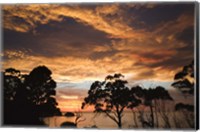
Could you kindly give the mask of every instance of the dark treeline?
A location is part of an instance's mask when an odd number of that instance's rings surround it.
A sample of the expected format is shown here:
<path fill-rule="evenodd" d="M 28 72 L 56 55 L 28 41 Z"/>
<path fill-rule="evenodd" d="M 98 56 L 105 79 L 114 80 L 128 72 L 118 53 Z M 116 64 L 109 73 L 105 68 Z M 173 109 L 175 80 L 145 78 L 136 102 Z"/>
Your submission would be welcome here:
<path fill-rule="evenodd" d="M 123 79 L 125 77 L 120 73 L 116 74 L 107 76 L 104 81 L 95 81 L 91 86 L 88 92 L 88 96 L 84 100 L 82 104 L 82 110 L 88 105 L 94 106 L 94 112 L 99 113 L 104 113 L 112 120 L 117 124 L 118 128 L 122 128 L 122 124 L 123 113 L 125 109 L 131 110 L 133 114 L 134 128 L 138 128 L 137 120 L 139 120 L 143 128 L 159 128 L 159 122 L 158 116 L 160 116 L 164 123 L 163 128 L 170 128 L 173 126 L 170 122 L 170 116 L 169 112 L 166 107 L 166 101 L 171 102 L 175 101 L 173 99 L 165 88 L 161 86 L 158 86 L 154 88 L 144 88 L 140 86 L 135 86 L 131 88 L 127 87 L 127 81 Z M 190 94 L 188 95 L 193 95 L 194 87 L 194 82 L 191 81 L 194 80 L 194 63 L 192 60 L 192 63 L 188 65 L 183 67 L 183 70 L 177 73 L 174 78 L 174 83 L 171 85 L 176 88 L 182 92 L 184 96 Z M 194 128 L 194 106 L 192 105 L 180 103 L 176 104 L 174 109 L 171 109 L 175 112 L 178 111 L 182 113 L 183 118 L 181 120 L 177 119 L 175 113 L 173 118 L 176 128 L 181 128 L 181 122 L 186 121 L 189 127 L 190 128 Z M 146 107 L 144 108 L 149 108 L 149 112 L 143 112 L 145 111 L 137 108 L 142 105 Z M 136 117 L 135 111 L 140 113 L 139 117 Z"/>
<path fill-rule="evenodd" d="M 133 126 L 130 128 L 139 128 L 138 120 L 143 128 L 161 128 L 159 118 L 160 116 L 164 123 L 162 128 L 172 128 L 172 124 L 170 121 L 170 114 L 166 107 L 168 102 L 174 102 L 174 100 L 169 93 L 164 87 L 160 86 L 153 88 L 146 88 L 139 86 L 129 87 L 127 86 L 128 82 L 124 80 L 124 76 L 120 73 L 106 76 L 104 81 L 95 81 L 91 86 L 88 92 L 88 96 L 84 100 L 82 104 L 82 110 L 89 105 L 94 106 L 94 113 L 103 113 L 113 121 L 115 122 L 118 128 L 122 128 L 123 122 L 122 123 L 123 113 L 126 110 L 130 110 L 133 115 Z M 3 111 L 4 125 L 45 125 L 43 121 L 44 117 L 49 117 L 57 115 L 62 115 L 59 108 L 57 108 L 58 103 L 57 103 L 55 98 L 56 92 L 55 90 L 56 86 L 56 82 L 51 77 L 52 72 L 46 66 L 40 66 L 35 68 L 28 74 L 23 74 L 18 70 L 12 68 L 6 69 L 3 73 L 4 85 L 3 96 L 4 94 Z M 194 61 L 190 64 L 183 67 L 182 71 L 178 72 L 174 77 L 174 83 L 171 85 L 182 92 L 183 96 L 193 96 L 194 90 L 194 81 Z M 189 104 L 178 103 L 172 108 L 174 112 L 179 112 L 183 114 L 183 117 L 180 121 L 175 113 L 173 117 L 174 123 L 176 128 L 181 128 L 181 122 L 186 121 L 190 128 L 194 128 L 194 106 Z M 66 126 L 77 127 L 78 123 L 85 120 L 80 112 L 73 114 L 69 112 L 64 115 L 70 117 L 76 116 L 74 123 L 70 122 L 64 122 L 60 127 L 68 127 Z M 144 106 L 149 109 L 145 113 L 144 109 L 140 109 L 139 106 Z M 140 114 L 136 117 L 136 112 Z"/>
<path fill-rule="evenodd" d="M 20 71 L 12 68 L 6 69 L 4 73 L 3 72 L 4 85 L 4 89 L 3 93 L 4 97 L 3 108 L 3 121 L 4 125 L 44 125 L 42 118 L 57 115 L 61 115 L 61 114 L 60 110 L 56 107 L 57 103 L 55 99 L 56 91 L 55 92 L 56 84 L 56 83 L 51 77 L 52 72 L 46 67 L 44 66 L 40 66 L 35 68 L 27 75 L 21 73 Z"/>
<path fill-rule="evenodd" d="M 147 115 L 148 119 L 144 119 L 143 113 L 141 113 L 140 122 L 141 122 L 143 127 L 146 128 L 152 128 L 156 127 L 155 125 L 155 121 L 158 122 L 158 115 L 156 115 L 156 120 L 154 115 L 157 111 L 158 113 L 158 108 L 156 108 L 156 101 L 163 100 L 168 100 L 172 101 L 173 100 L 166 89 L 158 85 L 156 88 L 152 88 L 146 89 L 139 86 L 131 87 L 133 88 L 129 88 L 125 85 L 129 82 L 125 81 L 127 80 L 123 80 L 124 75 L 120 74 L 116 74 L 112 75 L 108 75 L 103 82 L 97 81 L 94 82 L 91 86 L 90 90 L 88 91 L 88 95 L 84 100 L 82 107 L 83 108 L 87 105 L 94 105 L 94 112 L 100 113 L 104 113 L 118 125 L 118 128 L 122 128 L 122 119 L 124 110 L 127 109 L 132 110 L 133 114 L 135 114 L 134 113 L 133 109 L 139 106 L 140 105 L 144 105 L 145 107 L 149 107 L 150 113 L 150 115 Z"/>

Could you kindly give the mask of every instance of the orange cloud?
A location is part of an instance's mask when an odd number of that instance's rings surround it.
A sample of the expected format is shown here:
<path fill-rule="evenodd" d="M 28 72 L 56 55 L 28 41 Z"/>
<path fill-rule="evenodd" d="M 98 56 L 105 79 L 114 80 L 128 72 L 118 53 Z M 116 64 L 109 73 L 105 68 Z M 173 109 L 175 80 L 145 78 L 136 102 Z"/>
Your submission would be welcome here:
<path fill-rule="evenodd" d="M 52 14 L 48 16 L 49 12 L 48 11 L 48 7 L 49 9 L 50 5 L 44 4 L 41 5 L 37 4 L 30 4 L 28 5 L 4 5 L 3 8 L 4 15 L 3 16 L 3 22 L 4 28 L 11 29 L 9 30 L 14 30 L 20 32 L 27 32 L 33 30 L 37 27 L 37 23 L 43 24 L 47 24 L 50 21 L 60 21 L 62 20 L 59 16 Z M 55 5 L 51 7 L 58 6 L 56 5 Z M 47 16 L 49 17 L 46 17 Z"/>
<path fill-rule="evenodd" d="M 78 96 L 72 95 L 68 96 L 64 95 L 61 95 L 60 98 L 67 99 L 78 99 Z"/>
<path fill-rule="evenodd" d="M 124 22 L 120 17 L 115 17 L 111 19 L 105 16 L 119 13 L 120 11 L 119 5 L 115 4 L 102 6 L 98 6 L 94 9 L 82 8 L 77 5 L 62 5 L 64 6 L 59 5 L 33 4 L 31 5 L 5 5 L 3 6 L 4 16 L 4 28 L 10 29 L 11 30 L 15 30 L 19 32 L 27 32 L 35 29 L 36 28 L 38 23 L 41 24 L 46 24 L 50 21 L 62 21 L 63 17 L 70 17 L 84 24 L 89 25 L 93 27 L 98 30 L 102 31 L 108 34 L 109 34 L 110 37 L 115 38 L 132 38 L 139 39 L 143 37 L 145 37 L 142 33 L 141 31 L 137 31 Z M 21 20 L 21 23 L 17 22 Z"/>
<path fill-rule="evenodd" d="M 130 76 L 130 74 L 134 75 L 134 78 L 140 78 L 136 76 L 144 77 L 146 76 L 141 76 L 140 72 L 141 73 L 144 73 L 144 68 L 147 73 L 149 69 L 149 68 L 144 65 L 145 66 L 141 66 L 133 65 L 139 61 L 146 61 L 146 63 L 155 63 L 158 61 L 154 61 L 147 58 L 142 58 L 142 56 L 135 55 L 135 56 L 131 55 L 124 57 L 125 54 L 120 53 L 113 56 L 106 57 L 102 59 L 96 60 L 91 60 L 86 58 L 82 59 L 74 57 L 57 57 L 51 58 L 40 56 L 32 56 L 26 55 L 22 57 L 24 58 L 18 58 L 14 57 L 9 59 L 9 60 L 3 62 L 3 68 L 5 69 L 11 67 L 24 71 L 29 71 L 38 66 L 39 65 L 44 65 L 46 66 L 53 71 L 53 78 L 58 82 L 65 82 L 65 80 L 70 81 L 77 82 L 91 80 L 103 80 L 106 75 L 116 73 L 122 73 L 126 76 Z M 162 73 L 162 76 L 166 76 L 166 78 L 160 77 L 162 78 L 155 78 L 159 80 L 166 79 L 172 79 L 174 75 L 168 74 L 171 70 L 171 69 L 167 70 L 163 68 L 166 72 L 164 72 L 159 69 L 155 68 L 155 72 L 158 73 Z M 9 50 L 9 54 L 13 54 L 17 56 L 19 55 L 14 52 L 10 51 Z M 152 76 L 148 76 L 151 78 L 153 77 L 153 73 Z M 168 54 L 168 52 L 166 52 L 166 57 Z M 17 51 L 21 53 L 23 51 Z M 157 54 L 161 54 L 158 51 Z"/>
<path fill-rule="evenodd" d="M 120 72 L 126 75 L 133 74 L 135 78 L 145 78 L 145 75 L 150 78 L 155 77 L 159 80 L 171 80 L 177 70 L 177 68 L 172 69 L 161 65 L 162 63 L 166 64 L 171 62 L 164 62 L 179 56 L 177 48 L 183 48 L 186 44 L 178 40 L 174 37 L 178 32 L 182 31 L 186 28 L 193 25 L 192 21 L 192 16 L 188 16 L 187 14 L 179 16 L 176 20 L 161 24 L 155 28 L 154 32 L 150 33 L 146 31 L 142 32 L 146 37 L 139 40 L 134 38 L 128 38 L 122 39 L 117 41 L 113 40 L 111 46 L 105 45 L 100 45 L 92 47 L 87 53 L 89 55 L 93 52 L 108 52 L 114 50 L 118 51 L 111 56 L 106 56 L 103 58 L 95 60 L 88 58 L 71 57 L 70 55 L 66 57 L 56 57 L 50 58 L 42 56 L 35 56 L 27 55 L 26 51 L 5 51 L 4 55 L 10 59 L 2 63 L 4 68 L 14 67 L 17 69 L 22 70 L 29 71 L 33 68 L 39 65 L 45 65 L 49 67 L 53 72 L 53 76 L 57 82 L 61 82 L 64 80 L 72 80 L 76 82 L 87 80 L 98 80 L 103 78 L 107 75 L 116 72 Z M 68 13 L 72 17 L 77 18 L 94 26 L 98 23 L 92 21 L 97 19 L 94 17 L 98 17 L 97 22 L 101 17 L 102 19 L 101 15 L 94 16 L 95 12 L 100 12 L 98 14 L 114 13 L 118 8 L 117 4 L 109 7 L 110 9 L 101 12 L 100 9 L 102 8 L 106 8 L 105 6 L 97 7 L 95 11 L 88 9 L 82 9 L 78 6 L 69 7 L 64 5 L 59 11 L 65 10 L 61 13 L 65 14 Z M 19 6 L 19 8 L 25 9 L 27 8 L 29 9 L 36 8 L 39 12 L 41 7 L 46 8 L 51 7 L 52 10 L 57 10 L 58 6 L 57 5 L 53 6 L 45 5 L 45 7 L 36 5 L 32 7 L 27 6 L 23 7 Z M 18 7 L 12 6 L 4 6 L 5 10 L 10 10 L 14 9 Z M 149 73 L 148 68 L 154 71 L 157 73 L 151 72 L 152 74 L 148 76 L 148 74 L 144 74 L 144 72 Z M 101 25 L 95 27 L 100 30 Z M 60 13 L 58 12 L 53 12 L 57 15 L 56 16 Z M 68 48 L 67 46 L 59 48 Z M 88 13 L 88 15 L 84 15 L 84 13 Z M 105 28 L 101 28 L 102 32 Z M 46 23 L 47 22 L 51 19 L 47 19 Z M 152 68 L 151 65 L 156 65 Z M 111 31 L 113 28 L 109 27 Z M 192 54 L 188 57 L 194 56 Z M 106 26 L 105 29 L 109 29 Z M 158 74 L 162 72 L 162 75 Z M 91 17 L 84 17 L 89 16 Z M 174 74 L 167 74 L 172 73 Z"/>

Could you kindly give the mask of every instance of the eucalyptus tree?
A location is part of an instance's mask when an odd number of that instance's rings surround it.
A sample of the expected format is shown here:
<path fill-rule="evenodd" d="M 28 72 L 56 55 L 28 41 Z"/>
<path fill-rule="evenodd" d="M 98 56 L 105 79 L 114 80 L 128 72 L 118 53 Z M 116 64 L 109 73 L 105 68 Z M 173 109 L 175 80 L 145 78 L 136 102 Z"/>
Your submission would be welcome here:
<path fill-rule="evenodd" d="M 61 115 L 59 108 L 57 108 L 58 103 L 56 101 L 55 96 L 56 92 L 55 90 L 56 86 L 56 82 L 52 79 L 51 75 L 52 73 L 47 67 L 43 66 L 39 66 L 35 68 L 28 74 L 21 74 L 21 72 L 20 71 L 13 68 L 6 69 L 3 73 L 4 85 L 3 96 L 4 94 L 4 124 L 7 125 L 13 124 L 18 125 L 44 125 L 44 122 L 40 119 L 42 118 L 51 116 L 56 115 Z"/>
<path fill-rule="evenodd" d="M 130 90 L 126 85 L 128 82 L 122 78 L 124 78 L 124 76 L 123 75 L 119 73 L 120 74 L 109 75 L 106 77 L 104 81 L 96 81 L 93 83 L 92 84 L 88 92 L 88 96 L 85 98 L 83 103 L 82 104 L 82 108 L 85 108 L 86 105 L 92 105 L 94 108 L 94 112 L 99 113 L 104 113 L 112 120 L 118 125 L 118 128 L 122 128 L 122 121 L 123 113 L 126 108 L 129 108 L 129 105 L 137 100 L 134 96 L 130 94 Z"/>
<path fill-rule="evenodd" d="M 186 96 L 187 94 L 192 95 L 194 94 L 194 85 L 195 81 L 194 74 L 194 61 L 191 62 L 191 63 L 183 67 L 181 71 L 177 72 L 174 77 L 174 83 L 173 81 L 172 86 L 180 91 Z"/>
<path fill-rule="evenodd" d="M 183 66 L 182 70 L 181 70 L 175 74 L 174 79 L 174 83 L 173 81 L 172 86 L 180 91 L 181 91 L 182 95 L 186 97 L 190 96 L 193 97 L 194 95 L 195 77 L 195 72 L 194 61 L 191 62 L 191 63 L 185 66 Z M 186 122 L 190 128 L 194 128 L 195 127 L 194 116 L 194 105 L 192 104 L 179 103 L 175 105 L 175 111 L 180 112 L 181 112 L 184 118 L 183 118 Z M 197 90 L 198 92 L 198 89 Z"/>
<path fill-rule="evenodd" d="M 173 100 L 171 96 L 169 95 L 168 91 L 164 88 L 160 86 L 158 86 L 155 88 L 150 88 L 146 89 L 139 86 L 135 86 L 137 87 L 132 87 L 131 92 L 135 94 L 137 98 L 141 99 L 144 106 L 149 107 L 150 113 L 150 118 L 149 116 L 146 120 L 142 117 L 144 116 L 140 116 L 143 126 L 154 128 L 155 126 L 156 125 L 157 125 L 156 127 L 158 127 L 158 115 L 157 116 L 158 109 L 158 105 L 157 101 L 160 100 L 168 100 L 172 101 Z M 155 116 L 156 118 L 156 124 L 155 123 Z"/>

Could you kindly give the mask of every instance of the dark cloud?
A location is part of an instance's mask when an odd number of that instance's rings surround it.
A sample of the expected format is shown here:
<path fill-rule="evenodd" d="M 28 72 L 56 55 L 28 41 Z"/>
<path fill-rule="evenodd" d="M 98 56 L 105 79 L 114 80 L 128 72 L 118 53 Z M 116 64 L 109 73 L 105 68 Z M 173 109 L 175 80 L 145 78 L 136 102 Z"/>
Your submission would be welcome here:
<path fill-rule="evenodd" d="M 183 42 L 189 46 L 193 46 L 194 42 L 194 27 L 192 26 L 185 28 L 183 31 L 176 34 L 176 37 L 178 40 Z"/>
<path fill-rule="evenodd" d="M 35 42 L 37 42 L 35 38 L 34 40 L 35 37 L 30 33 L 21 33 L 5 29 L 4 28 L 3 39 L 3 46 L 5 50 L 14 50 L 12 49 L 17 50 L 28 49 L 34 47 L 33 45 L 37 46 L 34 43 L 38 44 Z"/>
<path fill-rule="evenodd" d="M 143 78 L 148 79 L 149 79 L 153 77 L 155 77 L 156 72 L 155 72 L 151 69 L 147 70 L 149 71 L 145 71 L 138 74 L 137 76 L 138 77 L 132 78 L 136 80 L 145 79 Z"/>
<path fill-rule="evenodd" d="M 90 55 L 90 59 L 94 60 L 106 58 L 104 57 L 111 57 L 117 53 L 119 52 L 119 51 L 112 49 L 114 50 L 109 51 L 97 52 L 95 52 Z"/>
<path fill-rule="evenodd" d="M 159 49 L 157 50 L 159 51 L 142 53 L 143 52 L 138 52 L 138 55 L 142 58 L 146 58 L 146 60 L 152 59 L 153 60 L 157 60 L 156 62 L 148 63 L 144 62 L 146 61 L 141 62 L 137 62 L 132 66 L 143 66 L 151 68 L 161 67 L 165 69 L 172 70 L 176 70 L 174 69 L 182 67 L 185 65 L 189 63 L 193 60 L 194 60 L 194 27 L 192 26 L 188 26 L 190 27 L 187 27 L 181 31 L 177 32 L 174 36 L 174 41 L 175 42 L 170 44 L 174 45 L 174 48 L 164 49 Z M 182 46 L 178 47 L 176 47 L 176 46 L 178 43 L 182 43 Z M 174 54 L 170 54 L 171 51 Z M 168 52 L 169 52 L 169 54 L 165 54 Z M 158 52 L 160 53 L 158 54 L 157 52 Z"/>
<path fill-rule="evenodd" d="M 170 57 L 170 58 L 155 65 L 150 65 L 152 66 L 161 65 L 166 67 L 167 68 L 171 69 L 184 66 L 185 65 L 189 63 L 193 60 L 194 60 L 194 28 L 193 26 L 185 28 L 182 32 L 176 33 L 178 34 L 174 37 L 180 42 L 183 42 L 185 46 L 174 49 L 178 52 L 176 54 Z"/>
<path fill-rule="evenodd" d="M 144 6 L 140 8 L 134 8 L 136 7 L 130 8 L 129 9 L 129 15 L 134 14 L 135 14 L 135 17 L 133 17 L 135 21 L 134 21 L 131 23 L 130 24 L 137 29 L 144 29 L 144 27 L 147 31 L 147 29 L 151 31 L 155 29 L 156 26 L 162 23 L 164 23 L 175 20 L 181 15 L 184 13 L 185 14 L 194 15 L 194 8 L 195 4 L 193 3 L 157 3 L 156 5 L 156 2 L 152 8 L 147 8 Z"/>
<path fill-rule="evenodd" d="M 165 69 L 171 70 L 175 70 L 176 68 L 180 68 L 184 66 L 186 64 L 190 63 L 193 59 L 194 58 L 190 58 L 186 56 L 187 57 L 181 56 L 177 56 L 178 55 L 171 57 L 171 58 L 164 61 L 158 62 L 159 63 L 149 64 L 148 67 L 152 67 L 153 68 L 161 66 Z"/>
<path fill-rule="evenodd" d="M 163 53 L 149 52 L 144 53 L 140 53 L 140 56 L 145 58 L 150 59 L 159 60 L 157 59 L 161 60 L 159 59 L 163 59 L 168 56 L 164 53 L 164 50 Z"/>
<path fill-rule="evenodd" d="M 194 61 L 194 55 L 193 44 L 192 46 L 188 46 L 181 49 L 182 48 L 177 49 L 177 53 L 173 55 L 155 54 L 151 53 L 141 54 L 141 57 L 144 57 L 148 59 L 156 60 L 158 61 L 150 62 L 140 61 L 133 64 L 133 66 L 137 67 L 138 66 L 142 66 L 147 67 L 151 69 L 154 68 L 161 67 L 166 70 L 170 70 L 171 71 L 176 69 L 177 68 L 183 67 L 184 65 L 190 63 L 193 59 Z M 187 49 L 188 48 L 190 49 Z"/>
<path fill-rule="evenodd" d="M 30 32 L 27 33 L 17 32 L 5 29 L 4 32 L 4 42 L 3 40 L 5 50 L 16 50 L 29 49 L 33 52 L 29 54 L 35 55 L 38 55 L 50 57 L 63 56 L 70 56 L 85 57 L 91 52 L 92 48 L 93 48 L 98 45 L 106 45 L 111 43 L 111 40 L 107 38 L 107 34 L 97 30 L 90 26 L 84 25 L 71 18 L 69 18 L 65 17 L 63 22 L 60 23 L 58 22 L 53 21 L 48 24 L 44 25 L 40 25 L 35 29 L 34 34 Z"/>

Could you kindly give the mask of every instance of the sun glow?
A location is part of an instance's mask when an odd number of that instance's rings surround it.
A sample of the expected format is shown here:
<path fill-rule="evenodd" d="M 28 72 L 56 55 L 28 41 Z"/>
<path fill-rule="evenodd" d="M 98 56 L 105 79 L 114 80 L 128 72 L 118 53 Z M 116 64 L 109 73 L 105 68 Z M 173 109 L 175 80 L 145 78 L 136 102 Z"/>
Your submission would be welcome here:
<path fill-rule="evenodd" d="M 62 97 L 60 98 L 67 99 L 78 99 L 78 96 L 67 96 L 63 95 L 59 97 Z"/>
<path fill-rule="evenodd" d="M 64 101 L 59 101 L 58 107 L 62 110 L 61 111 L 65 112 L 63 111 L 77 111 L 81 109 L 81 105 L 82 101 L 78 99 L 67 99 Z"/>

